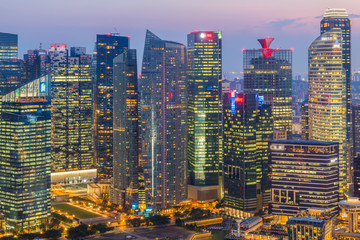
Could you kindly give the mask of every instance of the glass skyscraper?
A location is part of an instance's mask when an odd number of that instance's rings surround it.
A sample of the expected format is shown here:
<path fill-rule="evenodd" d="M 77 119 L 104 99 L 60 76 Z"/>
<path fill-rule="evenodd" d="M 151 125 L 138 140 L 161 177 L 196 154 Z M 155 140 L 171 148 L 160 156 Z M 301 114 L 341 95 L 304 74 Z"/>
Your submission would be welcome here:
<path fill-rule="evenodd" d="M 352 129 L 353 133 L 353 157 L 356 157 L 358 153 L 359 155 L 360 153 L 360 105 L 356 105 L 358 106 L 353 106 L 352 111 L 352 123 L 353 125 Z M 354 169 L 355 171 L 355 168 Z"/>
<path fill-rule="evenodd" d="M 275 49 L 269 48 L 274 39 L 269 37 L 264 39 L 258 39 L 262 47 L 259 49 L 244 49 L 244 91 L 252 91 L 264 96 L 264 103 L 272 105 L 272 112 L 274 119 L 274 139 L 288 139 L 292 137 L 292 56 L 292 50 Z"/>
<path fill-rule="evenodd" d="M 113 59 L 120 54 L 129 48 L 129 37 L 119 36 L 115 34 L 107 34 L 105 35 L 97 35 L 97 40 L 94 53 L 94 79 L 93 83 L 94 103 L 93 119 L 94 125 L 95 161 L 98 168 L 98 177 L 103 180 L 107 179 L 108 181 L 112 177 L 113 171 Z"/>
<path fill-rule="evenodd" d="M 186 47 L 182 44 L 175 42 L 162 40 L 147 29 L 146 35 L 140 83 L 141 97 L 140 107 L 142 151 L 143 171 L 145 184 L 146 200 L 147 207 L 155 209 L 176 204 L 185 199 L 186 199 L 186 160 L 185 156 L 186 132 Z"/>
<path fill-rule="evenodd" d="M 50 215 L 51 199 L 50 183 L 51 165 L 51 131 L 50 88 L 50 76 L 48 75 L 31 82 L 3 96 L 0 129 L 0 202 L 1 210 L 4 215 L 7 228 L 24 229 L 38 225 L 43 222 L 45 222 Z"/>
<path fill-rule="evenodd" d="M 268 143 L 272 140 L 273 134 L 273 117 L 271 111 L 271 105 L 263 105 L 263 97 L 253 93 L 238 93 L 234 90 L 230 94 L 226 93 L 223 97 L 223 141 L 224 147 L 223 151 L 224 167 L 224 203 L 225 213 L 231 216 L 245 218 L 254 214 L 268 204 L 270 196 L 270 187 L 268 179 L 269 168 L 268 159 Z"/>
<path fill-rule="evenodd" d="M 19 84 L 20 80 L 20 60 L 18 60 L 18 37 L 16 34 L 4 33 L 0 33 L 0 94 L 4 94 L 17 88 Z"/>
<path fill-rule="evenodd" d="M 351 138 L 352 140 L 351 124 L 352 120 L 351 116 L 352 106 L 352 95 L 351 97 L 352 86 L 351 79 L 352 81 L 351 68 L 351 22 L 345 9 L 332 9 L 328 8 L 325 12 L 322 20 L 320 26 L 322 34 L 336 28 L 341 29 L 342 37 L 339 41 L 341 41 L 342 51 L 342 65 L 345 71 L 346 77 L 346 119 L 347 123 L 346 130 L 346 137 L 349 142 L 347 154 L 348 164 L 350 163 L 352 154 L 350 150 L 352 145 Z M 348 172 L 350 169 L 350 164 L 348 167 Z"/>
<path fill-rule="evenodd" d="M 65 44 L 53 44 L 49 50 L 50 64 L 51 68 L 52 82 L 51 86 L 52 110 L 52 171 L 65 171 L 82 170 L 91 168 L 93 161 L 92 128 L 92 89 L 91 66 L 91 55 L 82 54 L 69 56 L 68 51 Z"/>
<path fill-rule="evenodd" d="M 110 195 L 110 201 L 116 203 L 125 208 L 137 208 L 139 205 L 138 195 L 139 191 L 140 173 L 139 155 L 140 151 L 139 124 L 138 108 L 139 102 L 138 87 L 136 50 L 130 49 L 114 58 L 113 73 L 113 80 L 114 88 L 113 101 L 114 121 L 113 125 L 114 143 L 114 164 L 113 183 Z"/>
<path fill-rule="evenodd" d="M 27 83 L 35 79 L 45 75 L 49 73 L 50 69 L 50 60 L 46 49 L 34 49 L 32 50 L 28 50 L 26 55 L 25 53 L 24 55 L 24 59 L 21 63 L 21 83 L 22 85 Z"/>
<path fill-rule="evenodd" d="M 189 181 L 188 194 L 189 198 L 200 200 L 208 200 L 220 198 L 223 191 L 222 160 L 221 113 L 221 100 L 220 96 L 221 92 L 222 66 L 222 36 L 221 32 L 207 31 L 196 31 L 188 34 L 188 61 L 187 66 L 188 76 L 187 131 L 187 157 Z"/>
<path fill-rule="evenodd" d="M 340 192 L 343 195 L 346 188 L 347 178 L 347 159 L 348 141 L 346 131 L 347 131 L 346 112 L 346 73 L 342 63 L 342 34 L 340 29 L 332 29 L 323 34 L 313 41 L 309 48 L 309 57 L 308 61 L 309 67 L 308 73 L 309 83 L 309 104 L 308 108 L 309 120 L 309 140 L 339 142 L 339 160 Z"/>

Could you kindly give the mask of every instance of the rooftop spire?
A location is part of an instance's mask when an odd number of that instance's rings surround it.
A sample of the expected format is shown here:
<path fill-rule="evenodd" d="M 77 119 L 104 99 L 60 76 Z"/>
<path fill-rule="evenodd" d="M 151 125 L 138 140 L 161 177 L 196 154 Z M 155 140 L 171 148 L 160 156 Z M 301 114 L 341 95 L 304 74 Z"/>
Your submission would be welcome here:
<path fill-rule="evenodd" d="M 271 44 L 274 40 L 274 38 L 267 37 L 267 38 L 262 39 L 258 39 L 258 40 L 262 47 L 263 48 L 259 49 L 263 55 L 263 58 L 270 58 L 272 54 L 275 50 L 276 49 L 271 49 L 270 46 Z"/>

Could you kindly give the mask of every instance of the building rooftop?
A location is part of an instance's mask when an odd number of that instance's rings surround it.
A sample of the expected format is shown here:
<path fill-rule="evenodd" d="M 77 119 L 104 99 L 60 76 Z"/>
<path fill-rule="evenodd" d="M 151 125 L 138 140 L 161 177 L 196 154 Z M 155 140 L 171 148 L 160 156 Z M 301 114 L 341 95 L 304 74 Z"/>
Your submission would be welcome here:
<path fill-rule="evenodd" d="M 322 220 L 309 217 L 305 217 L 301 218 L 297 217 L 293 217 L 288 220 L 287 224 L 302 224 L 322 226 L 326 223 L 326 220 Z"/>
<path fill-rule="evenodd" d="M 327 9 L 326 9 L 324 14 L 324 18 L 327 17 L 346 18 L 348 18 L 348 14 L 346 10 L 347 9 L 343 9 L 329 8 Z"/>
<path fill-rule="evenodd" d="M 317 141 L 301 140 L 274 140 L 270 142 L 272 143 L 287 144 L 292 144 L 292 145 L 296 144 L 301 145 L 329 145 L 338 144 L 334 142 Z"/>
<path fill-rule="evenodd" d="M 340 201 L 339 205 L 341 206 L 339 207 L 345 208 L 349 208 L 347 207 L 354 208 L 354 207 L 359 208 L 360 206 L 360 202 L 359 198 L 355 197 L 350 197 L 346 200 Z"/>

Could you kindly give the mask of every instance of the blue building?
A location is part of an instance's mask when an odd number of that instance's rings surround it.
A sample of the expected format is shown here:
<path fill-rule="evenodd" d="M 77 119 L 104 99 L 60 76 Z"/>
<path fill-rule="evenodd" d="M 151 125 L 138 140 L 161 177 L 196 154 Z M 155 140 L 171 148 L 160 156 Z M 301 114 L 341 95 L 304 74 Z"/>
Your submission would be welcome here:
<path fill-rule="evenodd" d="M 162 208 L 173 205 L 178 203 L 186 198 L 186 160 L 185 156 L 186 134 L 186 48 L 183 44 L 175 42 L 162 40 L 147 29 L 146 35 L 142 67 L 142 73 L 140 81 L 141 98 L 140 105 L 142 152 L 142 156 L 143 172 L 145 184 L 146 202 L 148 208 Z"/>
<path fill-rule="evenodd" d="M 2 95 L 18 87 L 20 80 L 20 61 L 18 58 L 18 37 L 16 34 L 4 33 L 0 33 L 0 94 Z"/>

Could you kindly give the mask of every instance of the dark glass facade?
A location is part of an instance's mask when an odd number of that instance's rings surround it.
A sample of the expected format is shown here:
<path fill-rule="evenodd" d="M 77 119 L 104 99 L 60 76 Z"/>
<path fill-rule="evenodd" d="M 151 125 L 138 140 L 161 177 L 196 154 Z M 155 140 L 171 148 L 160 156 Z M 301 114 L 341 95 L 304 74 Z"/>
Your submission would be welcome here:
<path fill-rule="evenodd" d="M 308 101 L 306 101 L 302 103 L 301 108 L 301 128 L 302 132 L 301 137 L 302 140 L 309 140 L 309 110 L 308 112 L 309 105 Z"/>
<path fill-rule="evenodd" d="M 178 203 L 186 198 L 186 159 L 185 157 L 186 131 L 186 48 L 183 44 L 162 40 L 147 29 L 146 35 L 140 84 L 141 96 L 141 129 L 143 173 L 145 182 L 146 202 L 148 208 L 161 208 Z"/>
<path fill-rule="evenodd" d="M 0 202 L 1 210 L 5 217 L 6 227 L 19 229 L 33 227 L 45 222 L 50 215 L 51 199 L 50 195 L 51 153 L 51 125 L 50 94 L 49 90 L 50 82 L 50 76 L 46 76 L 35 80 L 9 93 L 3 97 L 2 106 L 0 132 Z"/>
<path fill-rule="evenodd" d="M 50 69 L 50 60 L 46 50 L 42 49 L 35 49 L 33 50 L 28 50 L 26 55 L 25 53 L 24 55 L 24 59 L 21 63 L 21 83 L 22 85 L 27 83 L 35 79 L 45 75 L 49 73 Z"/>
<path fill-rule="evenodd" d="M 353 160 L 353 165 L 354 171 L 353 175 L 354 191 L 354 196 L 359 197 L 360 197 L 360 154 L 356 154 Z"/>
<path fill-rule="evenodd" d="M 271 49 L 270 46 L 274 38 L 258 39 L 263 48 L 260 49 L 251 49 L 243 50 L 244 56 L 244 91 L 253 91 L 264 97 L 264 103 L 271 105 L 274 119 L 274 127 L 275 139 L 290 139 L 292 136 L 292 51 L 290 50 Z"/>
<path fill-rule="evenodd" d="M 310 208 L 324 208 L 329 214 L 335 214 L 338 212 L 339 192 L 339 144 L 330 142 L 293 140 L 279 140 L 270 142 L 271 198 L 270 212 L 274 215 L 291 216 L 295 216 L 301 211 Z"/>
<path fill-rule="evenodd" d="M 113 59 L 120 54 L 129 48 L 129 37 L 120 36 L 113 34 L 107 34 L 105 35 L 97 35 L 97 40 L 94 52 L 94 66 L 95 68 L 93 85 L 94 89 L 94 104 L 93 118 L 94 124 L 95 161 L 98 168 L 98 178 L 110 180 L 113 173 Z"/>
<path fill-rule="evenodd" d="M 17 59 L 18 57 L 18 37 L 16 34 L 4 33 L 0 33 L 0 94 L 4 94 L 15 89 L 19 86 L 20 80 L 20 66 L 21 62 Z"/>
<path fill-rule="evenodd" d="M 353 134 L 353 155 L 354 157 L 357 156 L 357 153 L 360 153 L 360 105 L 356 105 L 358 106 L 353 106 L 352 114 L 353 120 L 352 119 L 353 128 L 352 126 Z"/>
<path fill-rule="evenodd" d="M 221 32 L 213 32 L 198 31 L 188 34 L 188 85 L 187 124 L 187 160 L 188 166 L 189 184 L 197 187 L 214 186 L 221 187 L 217 191 L 223 192 L 222 167 L 222 148 L 221 125 L 221 102 L 220 102 L 222 71 L 222 36 Z"/>
<path fill-rule="evenodd" d="M 113 135 L 114 143 L 113 147 L 114 159 L 113 188 L 110 195 L 110 201 L 116 203 L 128 209 L 139 205 L 138 197 L 139 189 L 139 174 L 141 170 L 139 162 L 140 145 L 139 140 L 139 121 L 138 110 L 139 100 L 138 87 L 136 50 L 131 49 L 114 58 L 113 73 L 114 92 L 113 97 L 113 106 L 114 116 Z"/>
<path fill-rule="evenodd" d="M 52 171 L 65 171 L 82 170 L 91 168 L 93 161 L 92 126 L 92 90 L 91 65 L 91 55 L 68 56 L 68 50 L 65 44 L 53 44 L 49 50 L 49 54 L 51 66 L 52 84 L 51 83 L 52 111 Z"/>
<path fill-rule="evenodd" d="M 223 95 L 223 130 L 224 190 L 224 206 L 226 214 L 236 217 L 244 218 L 252 215 L 257 211 L 262 209 L 263 205 L 267 205 L 270 197 L 270 187 L 268 179 L 269 168 L 268 159 L 268 143 L 272 140 L 273 134 L 273 118 L 270 105 L 263 105 L 263 97 L 253 93 L 238 93 L 234 91 Z"/>

